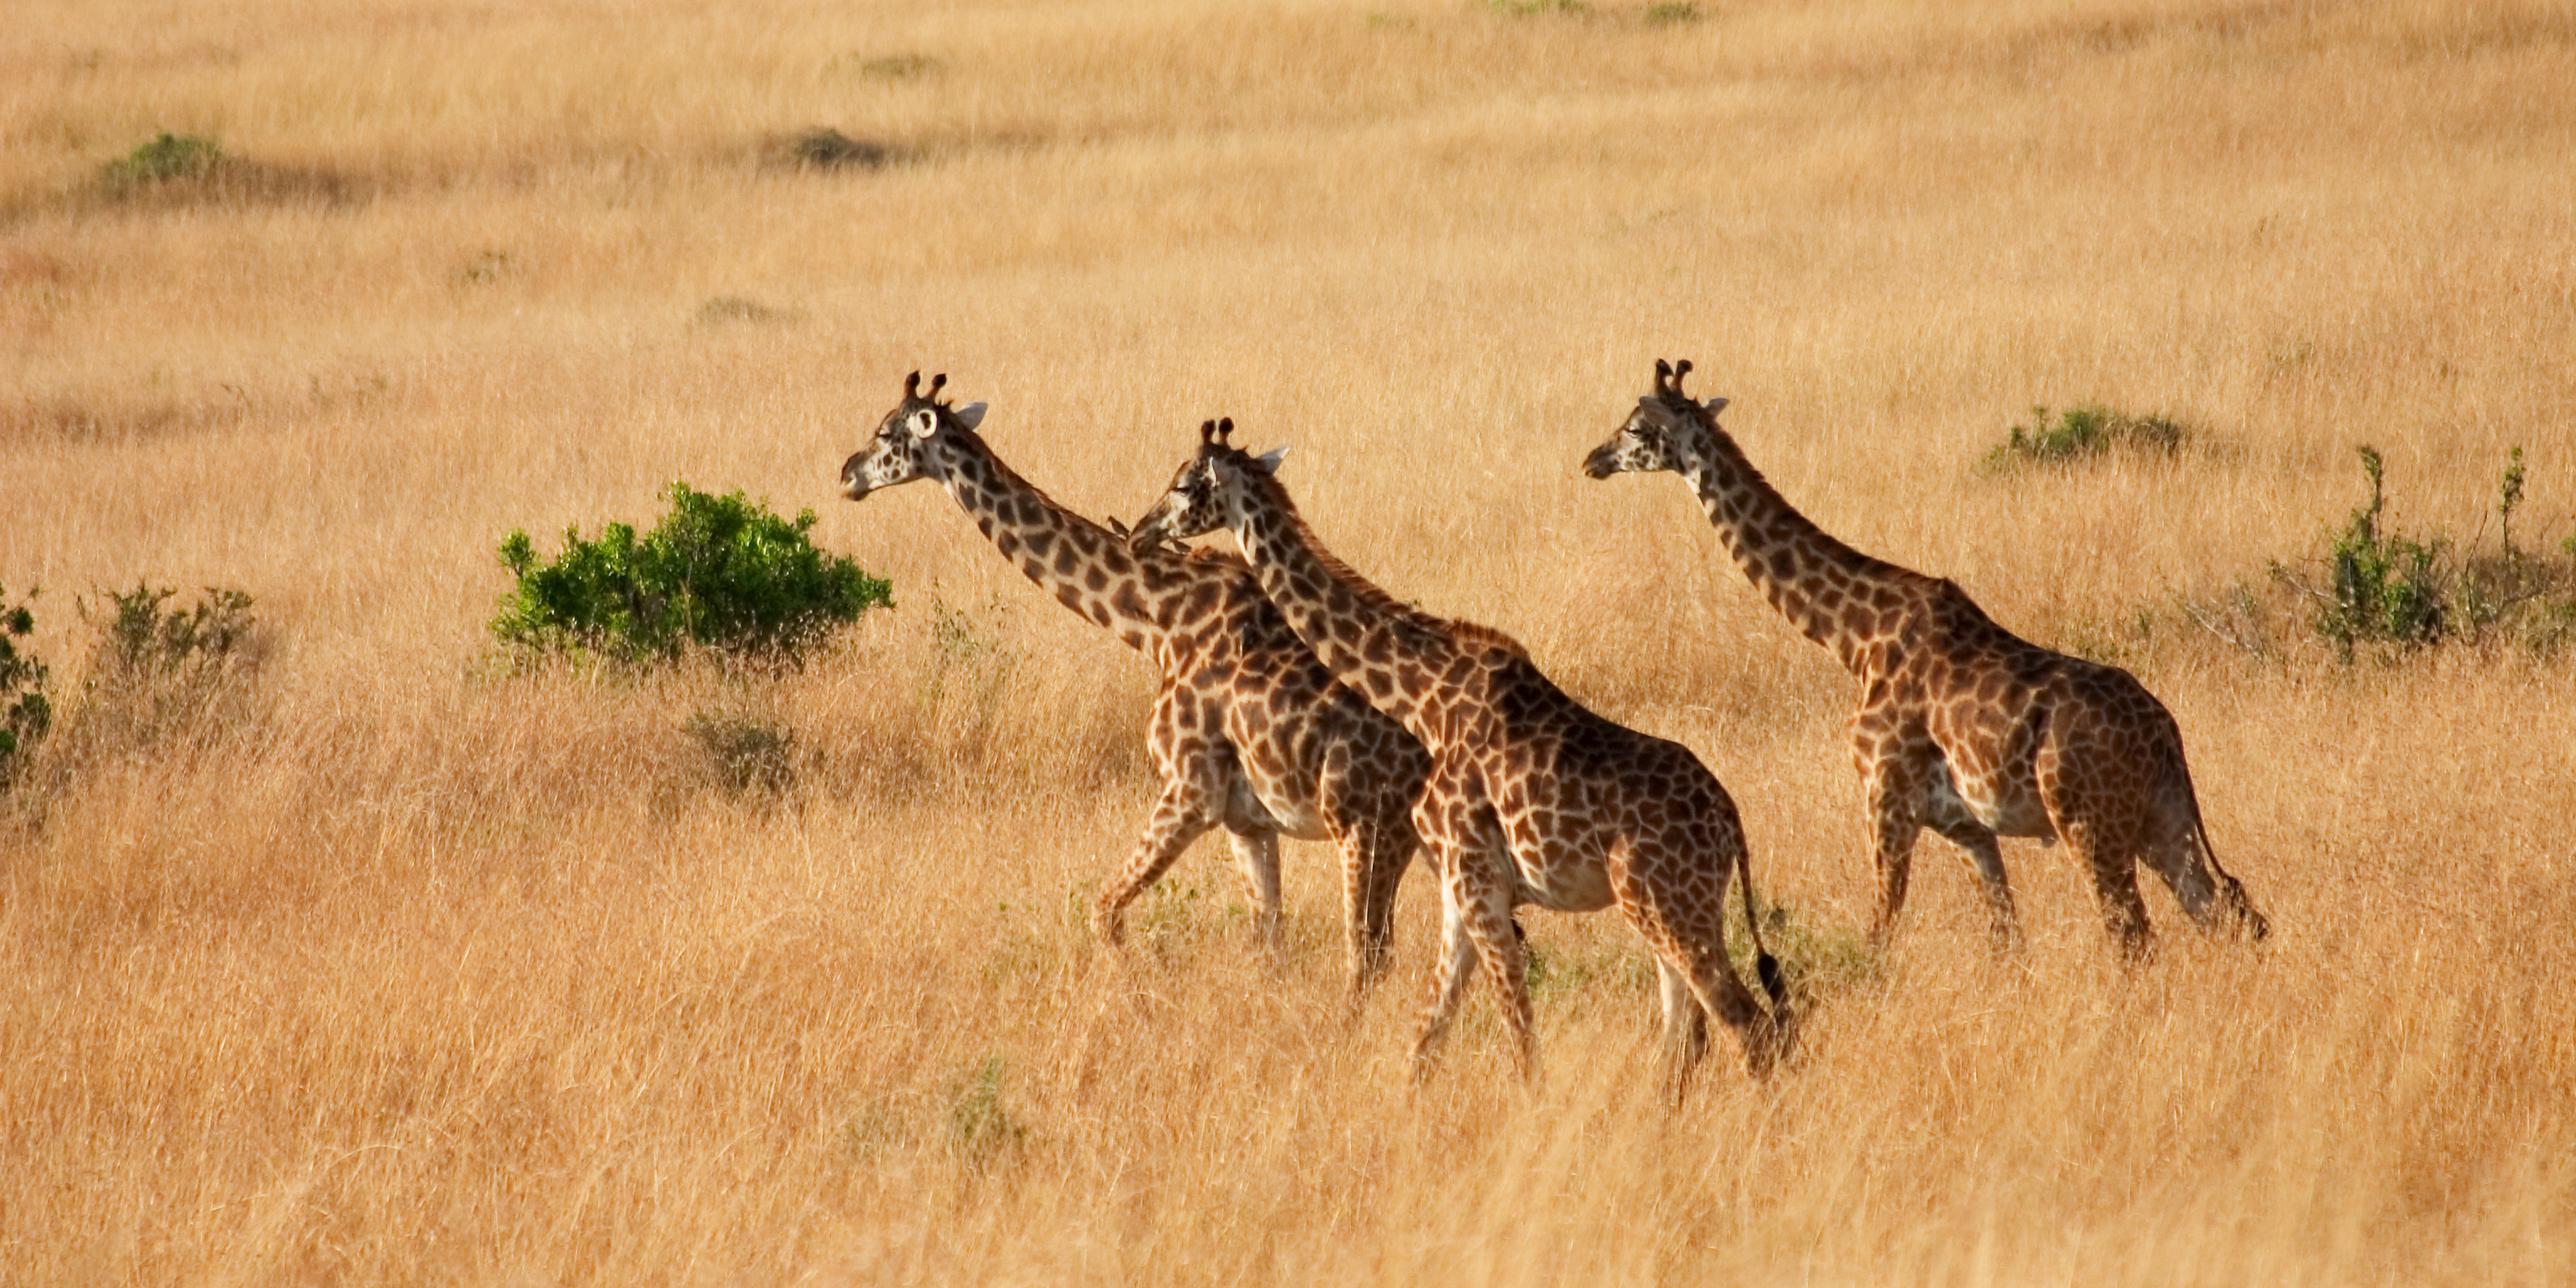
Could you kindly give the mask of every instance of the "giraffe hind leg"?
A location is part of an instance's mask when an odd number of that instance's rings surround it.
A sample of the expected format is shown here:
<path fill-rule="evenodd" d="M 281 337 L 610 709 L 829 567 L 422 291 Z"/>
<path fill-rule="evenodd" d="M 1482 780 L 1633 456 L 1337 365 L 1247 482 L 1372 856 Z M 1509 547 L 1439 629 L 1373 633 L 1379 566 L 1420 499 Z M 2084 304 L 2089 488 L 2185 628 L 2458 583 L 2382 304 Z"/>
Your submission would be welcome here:
<path fill-rule="evenodd" d="M 2252 905 L 2240 882 L 2217 867 L 2208 850 L 2205 831 L 2195 817 L 2177 834 L 2162 835 L 2148 851 L 2147 860 L 2187 914 L 2203 932 L 2258 942 L 2268 935 L 2268 921 Z"/>
<path fill-rule="evenodd" d="M 1353 928 L 1354 969 L 1351 996 L 1354 1012 L 1363 1004 L 1370 989 L 1392 968 L 1395 904 L 1401 881 L 1420 847 L 1401 803 L 1398 808 L 1366 828 L 1362 852 L 1363 885 Z"/>
<path fill-rule="evenodd" d="M 1532 1003 L 1527 987 L 1525 938 L 1512 913 L 1518 877 L 1507 852 L 1492 848 L 1466 856 L 1477 870 L 1465 903 L 1465 926 L 1484 974 L 1494 984 L 1505 1025 L 1512 1041 L 1515 1070 L 1525 1083 L 1535 1087 L 1540 1081 Z"/>
<path fill-rule="evenodd" d="M 2124 960 L 2134 966 L 2152 954 L 2152 933 L 2137 885 L 2136 872 L 2138 865 L 2130 847 L 2106 841 L 2093 826 L 2081 822 L 2059 825 L 2059 836 L 2085 865 L 2093 879 L 2107 930 L 2118 943 Z"/>
<path fill-rule="evenodd" d="M 1666 1081 L 1671 1104 L 1679 1105 L 1706 1047 L 1707 1022 L 1711 1017 L 1735 1029 L 1750 1071 L 1757 1078 L 1767 1077 L 1782 1055 L 1786 1034 L 1732 968 L 1725 950 L 1725 884 L 1717 885 L 1715 899 L 1703 908 L 1694 898 L 1675 899 L 1672 892 L 1649 889 L 1632 864 L 1614 886 L 1620 909 L 1655 954 L 1666 1007 L 1665 1046 L 1673 1058 Z M 1678 999 L 1692 1016 L 1689 1031 L 1683 1031 L 1673 1008 Z"/>
<path fill-rule="evenodd" d="M 1276 831 L 1267 829 L 1228 829 L 1228 842 L 1255 908 L 1254 935 L 1257 942 L 1276 964 L 1284 955 L 1279 849 Z"/>
<path fill-rule="evenodd" d="M 1995 833 L 1970 818 L 1945 818 L 1933 824 L 1938 832 L 1964 852 L 1978 876 L 1985 895 L 1990 919 L 1990 935 L 1996 953 L 2007 953 L 2020 949 L 2023 941 L 2013 894 Z"/>
<path fill-rule="evenodd" d="M 1675 1107 L 1682 1103 L 1695 1070 L 1705 1058 L 1709 1040 L 1708 1014 L 1688 973 L 1675 966 L 1670 960 L 1657 956 L 1659 994 L 1663 1024 L 1661 1045 L 1665 1069 L 1666 1102 Z"/>
<path fill-rule="evenodd" d="M 1455 855 L 1442 855 L 1443 923 L 1440 943 L 1431 974 L 1432 987 L 1416 1037 L 1412 1055 L 1414 1081 L 1418 1084 L 1428 1077 L 1432 1064 L 1458 1011 L 1475 964 L 1474 945 L 1467 928 L 1468 909 L 1455 872 Z"/>

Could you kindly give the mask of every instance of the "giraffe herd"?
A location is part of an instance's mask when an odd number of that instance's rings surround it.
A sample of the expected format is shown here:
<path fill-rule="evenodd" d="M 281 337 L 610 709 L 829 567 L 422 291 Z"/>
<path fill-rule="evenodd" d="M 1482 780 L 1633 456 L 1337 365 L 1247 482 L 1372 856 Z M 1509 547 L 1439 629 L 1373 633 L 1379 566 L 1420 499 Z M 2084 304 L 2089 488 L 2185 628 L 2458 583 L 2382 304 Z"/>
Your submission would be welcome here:
<path fill-rule="evenodd" d="M 1668 1094 L 1678 1101 L 1706 1047 L 1709 1018 L 1731 1026 L 1757 1079 L 1793 1052 L 1799 1019 L 1756 917 L 1744 828 L 1727 791 L 1688 748 L 1617 725 L 1564 694 L 1509 634 L 1416 609 L 1368 581 L 1322 544 L 1277 477 L 1284 448 L 1258 457 L 1233 445 L 1231 419 L 1202 424 L 1199 444 L 1134 529 L 1094 523 L 1057 504 L 1005 465 L 977 433 L 985 405 L 949 406 L 914 373 L 870 440 L 844 464 L 842 491 L 851 500 L 918 478 L 940 482 L 1005 558 L 1042 589 L 1153 660 L 1160 676 L 1147 738 L 1163 785 L 1131 857 L 1099 890 L 1093 924 L 1106 943 L 1120 943 L 1120 912 L 1200 835 L 1222 825 L 1257 905 L 1256 931 L 1275 954 L 1279 941 L 1278 836 L 1334 840 L 1342 859 L 1353 1009 L 1389 964 L 1394 893 L 1417 848 L 1428 850 L 1439 885 L 1443 926 L 1430 998 L 1414 1041 L 1414 1077 L 1424 1078 L 1478 968 L 1498 991 L 1518 1072 L 1535 1083 L 1539 1066 L 1516 906 L 1622 913 L 1657 961 Z M 2018 943 L 2018 922 L 1996 838 L 2025 835 L 2063 844 L 2091 873 L 2109 931 L 2132 962 L 2152 943 L 2134 873 L 2144 861 L 2203 930 L 2260 940 L 2268 926 L 2210 849 L 2172 715 L 2127 672 L 2033 646 L 1996 625 L 1954 584 L 1860 554 L 1822 531 L 1775 491 L 1715 420 L 1726 400 L 1693 401 L 1681 388 L 1691 364 L 1658 361 L 1653 389 L 1582 465 L 1590 477 L 1671 470 L 1690 485 L 1745 578 L 1804 635 L 1831 650 L 1861 683 L 1850 735 L 1872 814 L 1880 899 L 1870 938 L 1882 946 L 1896 929 L 1917 834 L 1927 826 L 1964 849 L 1983 883 L 1999 952 Z M 1738 884 L 1761 996 L 1739 979 L 1724 946 L 1729 883 Z M 1241 557 L 1178 544 L 1222 529 L 1235 535 Z"/>

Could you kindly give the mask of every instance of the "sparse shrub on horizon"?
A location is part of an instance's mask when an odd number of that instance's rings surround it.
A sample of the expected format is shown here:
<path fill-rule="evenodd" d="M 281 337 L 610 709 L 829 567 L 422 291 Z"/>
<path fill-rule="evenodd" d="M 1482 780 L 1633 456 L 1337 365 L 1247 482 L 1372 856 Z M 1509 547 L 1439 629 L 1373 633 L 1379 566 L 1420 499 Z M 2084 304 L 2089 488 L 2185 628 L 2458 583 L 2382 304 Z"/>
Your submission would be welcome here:
<path fill-rule="evenodd" d="M 892 607 L 890 582 L 866 574 L 853 561 L 818 551 L 807 537 L 818 518 L 809 508 L 788 521 L 739 492 L 717 498 L 676 481 L 665 491 L 672 507 L 652 532 L 641 537 L 626 523 L 609 523 L 593 541 L 568 526 L 562 551 L 552 562 L 540 562 L 525 531 L 514 530 L 498 545 L 498 558 L 518 582 L 489 626 L 497 640 L 524 655 L 595 657 L 623 664 L 674 661 L 692 647 L 738 660 L 798 663 L 836 628 L 850 623 L 869 607 Z"/>
<path fill-rule="evenodd" d="M 11 606 L 0 587 L 0 790 L 6 790 L 25 754 L 50 728 L 52 712 L 48 694 L 49 668 L 31 654 L 21 652 L 16 641 L 32 633 L 35 621 L 30 607 L 23 602 Z"/>
<path fill-rule="evenodd" d="M 784 162 L 799 168 L 816 170 L 871 169 L 882 167 L 893 159 L 893 153 L 885 144 L 852 138 L 835 129 L 815 127 L 775 141 L 770 146 Z M 894 72 L 889 75 L 909 75 L 909 72 Z"/>
<path fill-rule="evenodd" d="M 797 310 L 768 305 L 742 296 L 723 295 L 710 298 L 702 303 L 692 316 L 697 325 L 711 327 L 734 323 L 744 323 L 764 325 L 784 325 L 800 321 L 803 315 Z"/>
<path fill-rule="evenodd" d="M 338 205 L 364 198 L 374 188 L 371 182 L 331 169 L 267 163 L 230 154 L 212 137 L 164 132 L 101 166 L 89 196 L 116 207 L 161 208 L 209 204 L 223 206 L 311 203 Z"/>
<path fill-rule="evenodd" d="M 888 56 L 868 57 L 851 56 L 849 63 L 860 76 L 871 79 L 888 80 L 908 79 L 939 70 L 942 64 L 936 59 L 922 54 L 901 54 Z"/>
<path fill-rule="evenodd" d="M 2003 473 L 2026 465 L 2057 465 L 2092 459 L 2118 451 L 2172 456 L 2193 436 L 2183 424 L 2161 415 L 2138 416 L 2114 410 L 2096 402 L 2087 402 L 2060 412 L 2053 424 L 2047 406 L 2034 405 L 2031 425 L 2013 424 L 2006 441 L 1989 450 L 1981 463 L 1988 473 Z"/>
<path fill-rule="evenodd" d="M 123 188 L 143 184 L 202 177 L 212 172 L 225 158 L 217 140 L 202 136 L 173 134 L 166 131 L 106 165 L 102 176 L 111 188 Z"/>

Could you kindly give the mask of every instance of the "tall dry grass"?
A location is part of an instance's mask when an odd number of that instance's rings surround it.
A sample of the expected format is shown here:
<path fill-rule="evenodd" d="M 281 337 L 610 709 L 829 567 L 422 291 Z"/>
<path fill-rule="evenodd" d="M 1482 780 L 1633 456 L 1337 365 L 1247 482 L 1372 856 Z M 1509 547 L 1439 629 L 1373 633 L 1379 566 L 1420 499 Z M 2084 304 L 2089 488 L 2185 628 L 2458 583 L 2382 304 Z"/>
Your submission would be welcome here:
<path fill-rule="evenodd" d="M 2576 960 L 2568 945 L 2576 700 L 2567 662 L 2504 645 L 2344 667 L 2313 641 L 2252 658 L 2179 614 L 2306 555 L 2363 495 L 2354 444 L 2383 448 L 2399 526 L 2479 533 L 2510 444 L 2531 471 L 2517 530 L 2546 550 L 2576 511 L 2576 13 L 2565 4 L 1699 4 L 1685 22 L 1626 6 L 1521 15 L 1481 5 L 485 6 L 313 0 L 289 6 L 15 4 L 0 70 L 0 587 L 44 586 L 35 645 L 78 710 L 99 587 L 230 585 L 257 596 L 266 649 L 213 721 L 60 742 L 0 832 L 0 1278 L 21 1282 L 1568 1281 L 2563 1283 L 2576 1278 Z M 1289 477 L 1325 538 L 1399 594 L 1510 630 L 1586 701 L 1700 752 L 1744 807 L 1761 885 L 1824 950 L 1846 950 L 1870 910 L 1859 793 L 1839 741 L 1850 683 L 1747 591 L 1670 480 L 1581 481 L 1573 465 L 1644 387 L 1655 356 L 1691 356 L 1753 457 L 1818 521 L 1868 551 L 1951 576 L 2031 638 L 2119 651 L 2182 719 L 2216 843 L 2278 930 L 2253 953 L 2202 943 L 2154 893 L 2163 956 L 2124 974 L 2061 853 L 2010 848 L 2032 946 L 1992 960 L 1971 885 L 1930 839 L 1905 938 L 1818 978 L 1806 1062 L 1760 1088 L 1721 1060 L 1678 1116 L 1655 1107 L 1640 954 L 1610 920 L 1535 916 L 1545 1089 L 1512 1086 L 1483 1000 L 1423 1092 L 1403 1076 L 1432 896 L 1408 885 L 1397 981 L 1345 1029 L 1330 860 L 1291 847 L 1291 952 L 1263 962 L 1212 843 L 1137 909 L 1134 951 L 1105 956 L 1078 915 L 1150 801 L 1144 664 L 1029 590 L 930 488 L 838 504 L 831 477 L 913 367 L 947 370 L 1001 452 L 1068 504 L 1132 519 L 1209 415 L 1295 446 Z M 822 510 L 819 539 L 895 580 L 899 609 L 861 624 L 827 663 L 783 678 L 502 676 L 483 654 L 502 531 L 650 518 L 670 478 Z M 2184 456 L 1996 479 L 1975 463 L 2031 405 L 2091 399 L 2195 427 Z M 162 130 L 215 137 L 237 164 L 222 183 L 119 190 L 101 168 Z M 784 790 L 737 790 L 687 728 L 710 713 L 791 733 Z M 878 169 L 799 169 L 781 142 L 825 126 L 890 150 Z"/>

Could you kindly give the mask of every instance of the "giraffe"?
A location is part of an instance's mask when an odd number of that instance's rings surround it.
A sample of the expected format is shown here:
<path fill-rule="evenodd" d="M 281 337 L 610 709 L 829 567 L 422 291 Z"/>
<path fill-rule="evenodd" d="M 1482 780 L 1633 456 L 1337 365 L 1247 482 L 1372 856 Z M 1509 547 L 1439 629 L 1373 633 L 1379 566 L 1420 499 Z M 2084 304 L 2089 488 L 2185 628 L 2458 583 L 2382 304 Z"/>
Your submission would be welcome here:
<path fill-rule="evenodd" d="M 1692 364 L 1657 362 L 1654 387 L 1612 437 L 1587 455 L 1583 471 L 1597 480 L 1622 472 L 1673 471 L 1691 485 L 1727 551 L 1756 590 L 1806 637 L 1828 648 L 1861 681 L 1862 697 L 1849 725 L 1855 763 L 1865 782 L 1875 833 L 1879 904 L 1870 938 L 1882 947 L 1892 934 L 1907 892 L 1911 850 L 1925 826 L 1962 848 L 1981 880 L 1999 951 L 2019 943 L 2018 921 L 1997 838 L 2012 835 L 2065 843 L 2091 873 L 2108 930 L 2133 962 L 2151 949 L 2152 937 L 2135 878 L 2141 858 L 2160 876 L 2198 926 L 2260 940 L 2269 928 L 2236 879 L 2220 868 L 2201 817 L 2177 724 L 2165 707 L 2128 672 L 2029 644 L 1992 621 L 1957 585 L 1858 553 L 1826 533 L 1786 503 L 1715 420 L 1727 400 L 1692 401 L 1681 388 Z"/>
<path fill-rule="evenodd" d="M 918 478 L 937 480 L 1007 560 L 1058 601 L 1153 660 L 1160 675 L 1147 738 L 1163 784 L 1129 859 L 1097 892 L 1094 931 L 1113 948 L 1123 941 L 1122 911 L 1200 835 L 1222 825 L 1257 908 L 1256 933 L 1275 955 L 1281 942 L 1278 836 L 1333 840 L 1341 858 L 1351 979 L 1347 1001 L 1355 1012 L 1390 961 L 1396 889 L 1419 844 L 1409 811 L 1431 765 L 1428 753 L 1396 723 L 1335 682 L 1289 630 L 1240 559 L 1156 545 L 1130 551 L 1122 530 L 1106 529 L 1056 503 L 1005 465 L 977 433 L 986 405 L 939 402 L 944 372 L 923 393 L 916 371 L 905 380 L 903 398 L 843 468 L 842 493 L 852 501 Z"/>
<path fill-rule="evenodd" d="M 1755 921 L 1745 839 L 1734 804 L 1716 778 L 1683 746 L 1628 730 L 1586 709 L 1545 677 L 1513 638 L 1485 626 L 1443 619 L 1399 603 L 1323 548 L 1275 476 L 1281 453 L 1255 457 L 1230 444 L 1231 418 L 1201 426 L 1201 444 L 1131 535 L 1136 546 L 1231 529 L 1271 601 L 1332 674 L 1419 737 L 1434 759 L 1430 779 L 1414 810 L 1416 827 L 1437 858 L 1442 898 L 1444 941 L 1412 1055 L 1415 1081 L 1425 1078 L 1477 964 L 1499 992 L 1516 1070 L 1532 1086 L 1540 1080 L 1522 943 L 1510 919 L 1518 903 L 1580 913 L 1616 906 L 1647 941 L 1658 963 L 1668 1095 L 1678 1104 L 1705 1049 L 1710 1015 L 1734 1027 L 1752 1073 L 1764 1077 L 1791 1044 L 1795 1021 L 1778 974 L 1753 925 L 1759 973 L 1772 999 L 1767 1012 L 1738 978 L 1725 953 L 1725 898 L 1730 878 L 1742 878 L 1746 917 Z"/>

